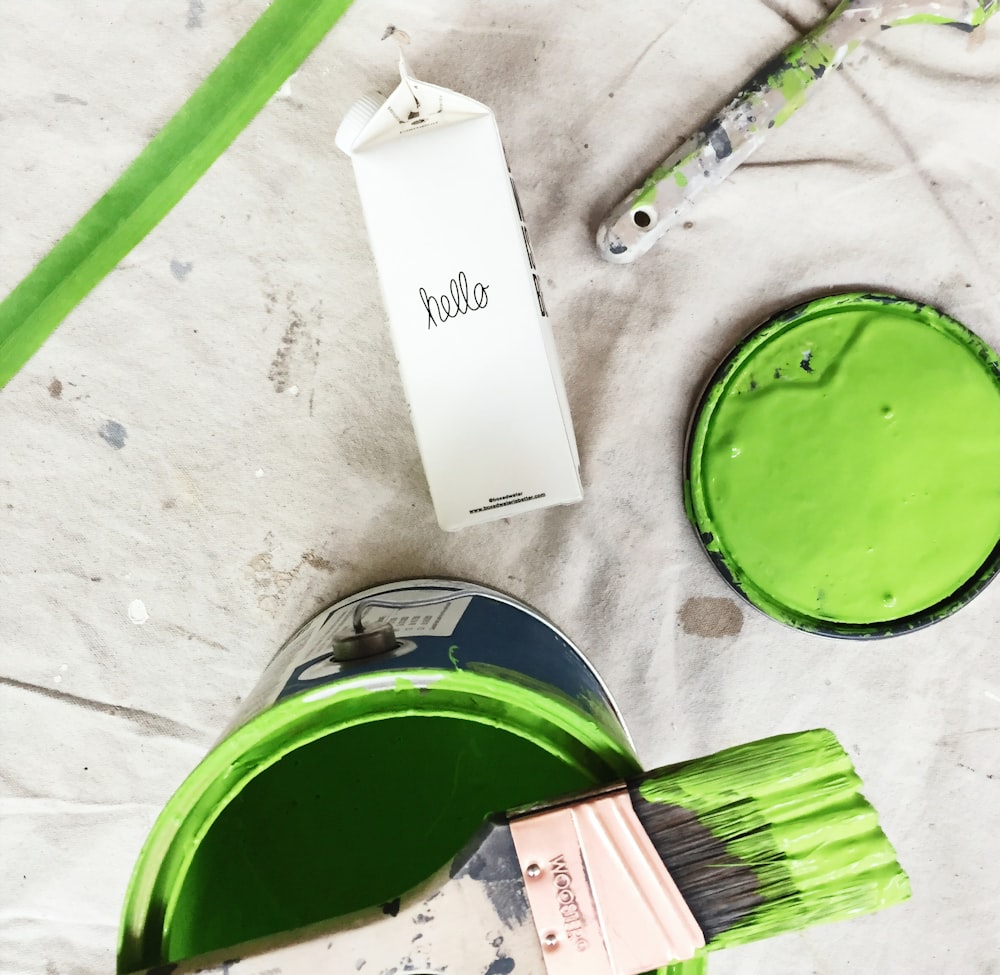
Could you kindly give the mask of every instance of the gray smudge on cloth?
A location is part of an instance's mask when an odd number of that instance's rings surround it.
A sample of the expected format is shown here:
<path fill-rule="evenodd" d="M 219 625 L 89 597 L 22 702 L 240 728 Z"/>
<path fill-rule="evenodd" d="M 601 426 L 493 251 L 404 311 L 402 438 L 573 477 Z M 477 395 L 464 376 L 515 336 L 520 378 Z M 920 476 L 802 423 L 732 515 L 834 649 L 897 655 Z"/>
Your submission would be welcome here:
<path fill-rule="evenodd" d="M 107 420 L 99 432 L 100 437 L 114 449 L 119 450 L 123 448 L 127 439 L 127 432 L 124 426 L 118 422 L 113 420 Z"/>

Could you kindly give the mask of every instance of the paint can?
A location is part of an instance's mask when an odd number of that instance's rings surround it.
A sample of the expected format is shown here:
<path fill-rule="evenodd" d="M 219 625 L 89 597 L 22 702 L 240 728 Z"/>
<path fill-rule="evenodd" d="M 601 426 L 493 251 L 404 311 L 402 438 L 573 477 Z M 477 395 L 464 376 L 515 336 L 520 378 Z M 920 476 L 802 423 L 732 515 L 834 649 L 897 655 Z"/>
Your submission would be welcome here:
<path fill-rule="evenodd" d="M 818 634 L 855 638 L 883 637 L 918 629 L 952 614 L 983 589 L 1000 568 L 1000 362 L 990 347 L 960 323 L 929 306 L 889 295 L 850 293 L 811 301 L 775 316 L 750 334 L 724 361 L 704 389 L 692 417 L 686 448 L 685 495 L 688 516 L 719 572 L 750 603 L 781 622 Z"/>
<path fill-rule="evenodd" d="M 567 636 L 530 607 L 498 591 L 465 582 L 421 578 L 371 588 L 336 602 L 303 625 L 275 656 L 222 739 L 169 800 L 142 849 L 127 892 L 118 955 L 119 973 L 164 964 L 390 901 L 447 863 L 489 813 L 609 782 L 639 770 L 626 726 L 604 683 Z"/>

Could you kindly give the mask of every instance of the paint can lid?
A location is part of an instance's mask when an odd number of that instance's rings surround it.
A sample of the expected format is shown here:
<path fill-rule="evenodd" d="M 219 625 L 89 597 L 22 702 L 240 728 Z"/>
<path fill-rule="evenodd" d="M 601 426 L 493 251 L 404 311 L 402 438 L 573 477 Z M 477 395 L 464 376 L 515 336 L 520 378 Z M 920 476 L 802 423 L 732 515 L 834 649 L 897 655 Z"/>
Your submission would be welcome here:
<path fill-rule="evenodd" d="M 889 636 L 915 629 L 949 616 L 984 588 L 1000 566 L 1000 357 L 964 326 L 930 306 L 889 295 L 852 293 L 817 299 L 774 316 L 741 342 L 714 373 L 696 408 L 686 450 L 685 506 L 703 545 L 724 578 L 752 604 L 783 623 L 815 633 L 852 638 Z"/>

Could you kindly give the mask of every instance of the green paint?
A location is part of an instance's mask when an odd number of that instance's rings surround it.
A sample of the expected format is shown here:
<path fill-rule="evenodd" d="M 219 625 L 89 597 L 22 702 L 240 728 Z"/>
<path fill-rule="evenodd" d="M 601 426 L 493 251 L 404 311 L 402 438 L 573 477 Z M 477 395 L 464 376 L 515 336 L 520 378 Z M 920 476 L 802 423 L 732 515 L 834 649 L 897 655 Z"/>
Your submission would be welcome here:
<path fill-rule="evenodd" d="M 765 326 L 740 349 L 705 397 L 691 437 L 689 489 L 695 525 L 749 599 L 776 618 L 806 628 L 837 632 L 893 621 L 934 608 L 985 571 L 1000 535 L 1000 365 L 994 353 L 962 327 L 929 307 L 872 296 L 850 295 L 816 301 Z"/>
<path fill-rule="evenodd" d="M 788 49 L 784 56 L 785 66 L 768 79 L 769 86 L 783 96 L 784 104 L 774 117 L 775 126 L 780 126 L 802 105 L 811 87 L 823 71 L 830 67 L 836 54 L 835 50 L 831 45 L 821 42 L 813 35 L 807 35 L 802 41 Z M 814 34 L 822 33 L 822 29 L 818 29 Z"/>
<path fill-rule="evenodd" d="M 684 170 L 695 164 L 699 172 L 702 167 L 698 160 L 704 146 L 704 141 L 694 140 L 693 148 L 689 149 L 682 157 L 673 162 L 669 166 L 661 165 L 656 168 L 645 181 L 632 202 L 630 207 L 633 211 L 642 207 L 653 206 L 657 202 L 659 185 L 671 177 L 676 185 L 682 189 L 688 185 L 689 179 Z"/>
<path fill-rule="evenodd" d="M 448 649 L 448 654 L 449 660 L 456 669 L 460 667 L 457 655 L 459 648 L 457 645 L 451 645 Z"/>
<path fill-rule="evenodd" d="M 632 204 L 633 209 L 651 205 L 655 202 L 657 195 L 657 181 L 652 175 L 644 184 L 641 191 Z"/>
<path fill-rule="evenodd" d="M 876 911 L 909 898 L 910 885 L 878 823 L 875 811 L 859 793 L 860 782 L 842 746 L 830 732 L 821 729 L 754 742 L 676 766 L 640 786 L 640 793 L 650 802 L 681 806 L 697 814 L 700 822 L 726 843 L 727 852 L 755 869 L 764 903 L 708 946 L 713 951 L 821 923 Z"/>
<path fill-rule="evenodd" d="M 620 728 L 610 732 L 556 694 L 543 694 L 509 680 L 452 671 L 404 671 L 393 690 L 346 689 L 323 696 L 308 692 L 279 703 L 239 729 L 213 750 L 173 796 L 149 836 L 129 886 L 117 970 L 124 973 L 390 900 L 433 873 L 454 855 L 488 813 L 634 774 L 638 767 Z"/>
<path fill-rule="evenodd" d="M 0 304 L 0 385 L 1 389 L 36 351 L 69 312 L 86 296 L 186 193 L 298 67 L 348 7 L 351 0 L 274 0 L 239 42 L 105 194 Z"/>

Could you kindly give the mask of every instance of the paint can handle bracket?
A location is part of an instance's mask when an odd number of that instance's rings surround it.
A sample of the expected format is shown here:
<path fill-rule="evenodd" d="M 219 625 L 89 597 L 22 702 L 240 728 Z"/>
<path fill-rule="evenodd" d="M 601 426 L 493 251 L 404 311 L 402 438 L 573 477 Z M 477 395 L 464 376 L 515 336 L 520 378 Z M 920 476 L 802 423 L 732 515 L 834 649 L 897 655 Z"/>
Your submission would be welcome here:
<path fill-rule="evenodd" d="M 332 659 L 338 662 L 351 661 L 371 657 L 394 650 L 399 645 L 393 626 L 389 623 L 378 623 L 368 628 L 334 634 L 333 641 Z"/>
<path fill-rule="evenodd" d="M 366 628 L 362 619 L 365 609 L 372 606 L 395 609 L 425 607 L 469 596 L 469 591 L 461 589 L 427 598 L 395 600 L 372 598 L 361 600 L 354 609 L 352 625 L 354 630 L 338 633 L 333 636 L 332 660 L 340 662 L 364 659 L 394 650 L 400 645 L 391 623 L 383 621 Z"/>

